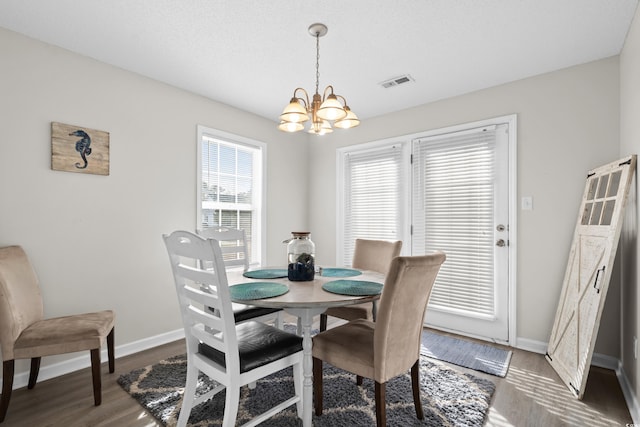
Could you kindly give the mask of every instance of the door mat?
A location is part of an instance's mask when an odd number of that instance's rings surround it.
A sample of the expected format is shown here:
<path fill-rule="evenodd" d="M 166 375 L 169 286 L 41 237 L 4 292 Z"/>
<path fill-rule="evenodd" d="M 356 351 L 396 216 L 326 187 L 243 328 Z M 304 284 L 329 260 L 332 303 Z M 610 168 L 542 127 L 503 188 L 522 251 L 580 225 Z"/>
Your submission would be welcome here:
<path fill-rule="evenodd" d="M 421 354 L 430 358 L 440 360 L 460 366 L 491 374 L 500 377 L 505 377 L 507 373 L 512 355 L 511 351 L 488 345 L 481 344 L 466 340 L 434 333 L 424 330 L 422 334 Z"/>

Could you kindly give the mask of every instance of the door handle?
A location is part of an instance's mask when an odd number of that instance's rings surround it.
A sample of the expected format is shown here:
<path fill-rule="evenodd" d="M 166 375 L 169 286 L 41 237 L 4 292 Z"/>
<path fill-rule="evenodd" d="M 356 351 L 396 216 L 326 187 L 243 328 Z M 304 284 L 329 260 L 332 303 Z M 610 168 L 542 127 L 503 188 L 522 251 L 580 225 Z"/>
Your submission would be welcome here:
<path fill-rule="evenodd" d="M 507 246 L 506 245 L 506 243 L 504 239 L 498 239 L 496 242 L 496 246 L 501 247 Z"/>

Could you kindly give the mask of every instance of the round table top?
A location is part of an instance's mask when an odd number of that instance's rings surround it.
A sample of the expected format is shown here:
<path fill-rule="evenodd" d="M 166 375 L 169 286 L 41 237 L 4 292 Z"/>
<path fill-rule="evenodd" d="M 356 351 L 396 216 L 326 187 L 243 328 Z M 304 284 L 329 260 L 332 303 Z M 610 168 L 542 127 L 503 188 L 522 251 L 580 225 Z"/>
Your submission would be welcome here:
<path fill-rule="evenodd" d="M 290 290 L 286 293 L 275 297 L 252 300 L 231 300 L 234 302 L 272 308 L 311 308 L 344 306 L 369 302 L 379 299 L 380 295 L 351 296 L 338 294 L 326 291 L 321 287 L 324 283 L 341 279 L 340 277 L 330 277 L 322 276 L 316 273 L 313 281 L 291 281 L 287 278 L 265 279 L 251 279 L 243 276 L 243 270 L 229 270 L 227 274 L 227 279 L 230 286 L 243 283 L 258 282 L 270 282 L 286 284 Z M 384 275 L 371 271 L 362 271 L 362 274 L 348 279 L 384 283 Z"/>

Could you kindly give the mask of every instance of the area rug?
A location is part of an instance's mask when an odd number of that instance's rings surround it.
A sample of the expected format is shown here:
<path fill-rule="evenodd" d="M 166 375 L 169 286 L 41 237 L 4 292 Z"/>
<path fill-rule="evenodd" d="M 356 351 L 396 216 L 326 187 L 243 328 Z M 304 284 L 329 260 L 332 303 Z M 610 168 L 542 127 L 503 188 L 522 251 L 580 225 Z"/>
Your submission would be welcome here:
<path fill-rule="evenodd" d="M 430 358 L 440 360 L 461 366 L 501 377 L 505 377 L 509 368 L 512 352 L 488 345 L 479 344 L 471 341 L 424 331 L 423 330 L 422 337 L 421 354 Z"/>
<path fill-rule="evenodd" d="M 400 376 L 388 382 L 386 390 L 387 420 L 389 426 L 482 426 L 496 385 L 488 380 L 459 372 L 440 363 L 421 358 L 421 393 L 425 418 L 421 421 L 416 418 L 409 374 Z M 186 355 L 180 355 L 120 376 L 117 381 L 124 389 L 165 426 L 174 426 L 177 421 L 186 375 Z M 374 383 L 366 378 L 361 388 L 356 385 L 354 376 L 324 363 L 324 411 L 322 416 L 313 415 L 313 426 L 375 426 L 375 408 Z M 242 388 L 237 425 L 244 424 L 254 416 L 294 395 L 291 367 L 258 381 L 256 389 Z M 225 396 L 224 390 L 208 401 L 193 408 L 188 424 L 194 426 L 220 426 L 222 422 Z M 301 426 L 294 405 L 266 421 L 261 426 L 281 427 Z M 197 389 L 202 393 L 211 389 L 213 382 L 202 375 Z"/>

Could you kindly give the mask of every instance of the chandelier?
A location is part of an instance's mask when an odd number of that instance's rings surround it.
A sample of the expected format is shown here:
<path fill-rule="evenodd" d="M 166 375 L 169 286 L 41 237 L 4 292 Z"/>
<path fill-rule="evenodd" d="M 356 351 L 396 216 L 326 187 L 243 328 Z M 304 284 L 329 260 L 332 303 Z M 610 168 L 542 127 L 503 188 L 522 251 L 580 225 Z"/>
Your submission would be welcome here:
<path fill-rule="evenodd" d="M 315 92 L 310 103 L 307 91 L 302 88 L 296 88 L 290 102 L 284 109 L 280 117 L 279 129 L 288 132 L 296 132 L 305 128 L 304 122 L 310 121 L 309 134 L 323 135 L 333 131 L 331 121 L 336 128 L 346 129 L 360 125 L 360 121 L 348 106 L 345 98 L 334 93 L 333 86 L 329 85 L 324 89 L 322 97 L 319 93 L 319 38 L 327 34 L 328 29 L 324 24 L 316 23 L 308 27 L 309 33 L 316 38 L 316 79 Z"/>

